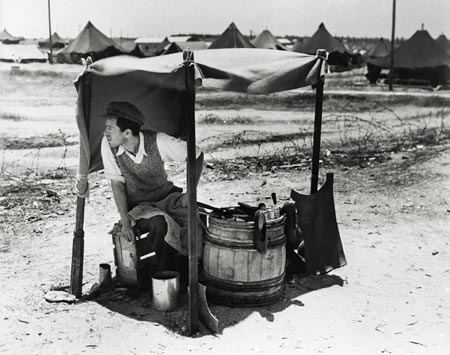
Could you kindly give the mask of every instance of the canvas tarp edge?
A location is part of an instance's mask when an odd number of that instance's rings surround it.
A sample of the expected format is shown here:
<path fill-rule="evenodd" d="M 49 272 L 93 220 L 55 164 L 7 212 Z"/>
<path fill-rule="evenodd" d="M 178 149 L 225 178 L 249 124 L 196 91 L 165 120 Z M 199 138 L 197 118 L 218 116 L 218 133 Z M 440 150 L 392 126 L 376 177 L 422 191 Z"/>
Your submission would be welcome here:
<path fill-rule="evenodd" d="M 91 158 L 90 157 L 89 137 L 88 128 L 86 124 L 87 117 L 85 117 L 83 106 L 84 103 L 85 89 L 83 84 L 86 77 L 85 74 L 87 73 L 95 75 L 93 70 L 87 66 L 78 77 L 75 84 L 77 87 L 78 92 L 76 114 L 76 119 L 80 134 L 80 147 L 79 166 L 75 190 L 79 197 L 85 197 L 89 195 L 88 176 L 89 172 L 93 172 L 102 168 L 97 166 L 95 170 L 90 165 Z M 326 63 L 323 61 L 323 65 L 321 66 L 317 56 L 308 56 L 310 60 L 307 61 L 307 64 L 311 64 L 311 68 L 307 72 L 301 84 L 296 86 L 282 88 L 278 91 L 283 91 L 293 89 L 304 86 L 315 84 L 319 75 L 319 69 L 320 71 L 320 75 L 324 75 Z M 249 85 L 247 92 L 254 94 L 264 94 L 277 91 L 270 91 L 261 90 L 261 87 L 257 85 Z M 203 77 L 200 69 L 196 75 L 196 76 Z M 218 88 L 223 87 L 223 85 L 217 85 Z M 97 75 L 102 75 L 99 71 Z M 120 71 L 115 73 L 116 74 L 120 74 Z M 227 90 L 231 89 L 229 86 Z"/>

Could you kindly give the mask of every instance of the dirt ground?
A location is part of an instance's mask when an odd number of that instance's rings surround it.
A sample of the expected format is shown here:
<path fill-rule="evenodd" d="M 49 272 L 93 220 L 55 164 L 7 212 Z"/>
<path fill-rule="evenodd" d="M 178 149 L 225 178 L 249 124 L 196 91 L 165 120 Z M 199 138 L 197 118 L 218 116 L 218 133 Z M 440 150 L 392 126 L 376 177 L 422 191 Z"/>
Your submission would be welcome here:
<path fill-rule="evenodd" d="M 417 144 L 412 147 L 387 152 L 382 160 L 372 156 L 357 164 L 339 164 L 325 157 L 321 169 L 321 183 L 326 172 L 335 173 L 334 196 L 340 233 L 348 264 L 325 275 L 317 276 L 297 275 L 286 287 L 281 299 L 275 305 L 257 308 L 232 308 L 211 304 L 211 310 L 220 321 L 220 333 L 214 336 L 200 323 L 200 332 L 191 338 L 185 335 L 188 318 L 187 298 L 183 296 L 180 310 L 164 313 L 153 310 L 150 294 L 135 295 L 119 291 L 72 304 L 46 302 L 43 297 L 52 285 L 64 285 L 69 282 L 76 197 L 72 191 L 78 146 L 69 144 L 52 148 L 26 149 L 2 149 L 0 190 L 0 353 L 11 354 L 230 354 L 381 354 L 450 354 L 450 264 L 450 143 L 445 140 Z M 271 131 L 278 126 L 269 119 L 277 115 L 287 120 L 277 130 L 284 134 L 289 133 L 288 121 L 297 124 L 312 111 L 303 109 L 298 117 L 291 112 L 242 109 L 216 110 L 196 113 L 198 118 L 215 115 L 228 120 L 239 118 L 234 125 L 211 125 L 199 122 L 199 135 L 207 148 L 207 161 L 198 191 L 198 200 L 217 206 L 229 206 L 241 202 L 270 202 L 270 194 L 276 191 L 280 204 L 288 200 L 291 189 L 308 194 L 310 174 L 307 165 L 283 168 L 280 164 L 258 170 L 250 167 L 243 174 L 233 170 L 225 174 L 219 168 L 219 158 L 227 157 L 234 161 L 248 154 L 253 145 L 260 146 L 259 136 L 251 135 L 238 141 L 245 147 L 214 145 L 208 137 L 245 130 Z M 68 142 L 76 140 L 76 128 L 71 116 L 73 94 L 69 79 L 78 70 L 70 66 L 56 71 L 67 73 L 68 84 L 62 87 L 54 105 L 49 101 L 43 110 L 40 94 L 7 89 L 24 83 L 7 76 L 8 67 L 0 67 L 2 78 L 10 78 L 8 84 L 0 84 L 1 104 L 0 134 L 6 143 L 8 137 L 29 142 L 35 137 L 62 131 Z M 98 281 L 98 265 L 105 262 L 113 265 L 111 238 L 106 232 L 118 218 L 108 183 L 99 172 L 91 177 L 91 195 L 86 205 L 84 282 L 90 283 Z M 434 108 L 409 104 L 395 109 L 395 113 L 423 126 L 424 116 L 428 127 L 440 127 L 439 115 L 449 115 Z M 337 112 L 323 111 L 329 118 L 324 134 L 324 150 L 331 149 L 328 155 L 335 156 L 333 148 L 342 138 L 330 115 Z M 351 113 L 385 118 L 385 124 L 401 133 L 398 119 L 388 120 L 386 112 L 362 110 Z M 184 186 L 183 168 L 172 165 L 169 169 L 174 182 Z M 43 83 L 41 89 L 50 91 L 49 84 Z M 56 82 L 63 82 L 67 77 L 61 75 Z M 271 143 L 270 148 L 276 151 L 280 148 Z"/>

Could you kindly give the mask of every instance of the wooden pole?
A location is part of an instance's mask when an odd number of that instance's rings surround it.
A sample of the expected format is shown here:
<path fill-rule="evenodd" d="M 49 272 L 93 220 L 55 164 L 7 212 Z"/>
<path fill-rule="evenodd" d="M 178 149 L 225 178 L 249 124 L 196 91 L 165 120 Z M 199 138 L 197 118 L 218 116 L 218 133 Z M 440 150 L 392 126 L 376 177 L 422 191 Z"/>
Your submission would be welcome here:
<path fill-rule="evenodd" d="M 50 0 L 48 0 L 48 10 L 49 28 L 49 42 L 50 50 L 49 63 L 52 64 L 53 64 L 53 54 L 52 43 L 51 18 L 50 4 Z"/>
<path fill-rule="evenodd" d="M 395 30 L 396 10 L 396 0 L 393 0 L 392 22 L 391 45 L 390 62 L 389 83 L 389 91 L 393 91 L 393 87 L 394 67 L 394 52 L 395 34 Z"/>
<path fill-rule="evenodd" d="M 188 221 L 189 239 L 188 257 L 189 261 L 189 333 L 192 335 L 198 332 L 199 309 L 198 308 L 198 269 L 197 246 L 197 215 L 196 166 L 196 145 L 195 122 L 195 69 L 193 64 L 194 56 L 192 51 L 187 50 L 183 52 L 183 56 L 186 76 L 186 121 L 188 153 L 187 156 L 187 188 L 189 204 L 188 209 L 189 217 Z"/>
<path fill-rule="evenodd" d="M 321 138 L 322 115 L 323 101 L 323 96 L 324 80 L 321 74 L 321 69 L 323 62 L 326 58 L 327 52 L 324 50 L 318 50 L 317 55 L 319 58 L 319 70 L 316 84 L 315 107 L 315 118 L 314 125 L 313 146 L 312 167 L 311 184 L 311 188 L 310 190 L 311 194 L 317 192 L 318 187 L 319 171 L 320 148 Z"/>
<path fill-rule="evenodd" d="M 76 218 L 76 224 L 73 241 L 72 248 L 71 280 L 70 283 L 70 293 L 71 293 L 78 298 L 80 298 L 82 294 L 83 263 L 84 255 L 84 232 L 83 230 L 84 218 L 85 198 L 77 197 Z"/>
<path fill-rule="evenodd" d="M 70 293 L 74 295 L 78 298 L 80 298 L 82 294 L 83 263 L 84 255 L 84 232 L 83 227 L 84 223 L 85 201 L 85 197 L 77 197 L 76 218 L 76 222 L 73 241 L 72 252 L 71 277 L 70 284 Z M 86 73 L 82 79 L 83 101 L 83 112 L 87 127 L 87 131 L 89 131 L 91 96 L 91 88 L 90 75 Z"/>

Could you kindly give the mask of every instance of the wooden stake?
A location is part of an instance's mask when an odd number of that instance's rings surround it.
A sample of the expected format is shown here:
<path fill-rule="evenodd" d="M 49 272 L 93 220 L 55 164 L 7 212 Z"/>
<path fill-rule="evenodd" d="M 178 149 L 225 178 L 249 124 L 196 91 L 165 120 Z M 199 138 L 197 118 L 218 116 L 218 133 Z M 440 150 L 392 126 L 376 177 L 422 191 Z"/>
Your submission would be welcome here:
<path fill-rule="evenodd" d="M 84 218 L 85 198 L 77 197 L 76 220 L 76 224 L 73 241 L 72 254 L 71 274 L 70 289 L 70 293 L 74 295 L 75 297 L 80 298 L 82 294 L 83 261 L 84 257 L 84 232 L 83 230 Z"/>
<path fill-rule="evenodd" d="M 189 333 L 192 335 L 198 332 L 198 318 L 199 314 L 198 305 L 198 269 L 197 246 L 197 211 L 196 170 L 196 145 L 195 122 L 195 69 L 193 64 L 194 56 L 192 51 L 187 50 L 183 52 L 183 56 L 186 76 L 186 121 L 188 153 L 187 158 L 187 188 L 189 204 L 188 210 L 189 216 L 188 224 L 189 236 L 189 247 L 188 251 L 189 259 L 189 312 L 190 316 L 189 323 Z"/>
<path fill-rule="evenodd" d="M 316 85 L 315 106 L 315 119 L 314 124 L 313 147 L 312 165 L 311 186 L 310 194 L 317 192 L 318 187 L 319 169 L 320 150 L 322 118 L 323 98 L 324 79 L 321 75 L 321 69 L 323 62 L 326 58 L 327 52 L 324 50 L 318 50 L 317 55 L 319 58 L 319 63 L 320 63 L 317 81 Z"/>
<path fill-rule="evenodd" d="M 78 298 L 80 298 L 82 294 L 83 263 L 84 255 L 84 232 L 83 227 L 84 223 L 85 201 L 85 197 L 77 197 L 76 218 L 76 222 L 73 241 L 72 254 L 71 274 L 70 289 L 70 293 L 74 295 Z M 91 97 L 91 79 L 89 74 L 85 74 L 81 80 L 83 100 L 83 109 L 84 117 L 87 127 L 88 133 L 89 131 Z"/>

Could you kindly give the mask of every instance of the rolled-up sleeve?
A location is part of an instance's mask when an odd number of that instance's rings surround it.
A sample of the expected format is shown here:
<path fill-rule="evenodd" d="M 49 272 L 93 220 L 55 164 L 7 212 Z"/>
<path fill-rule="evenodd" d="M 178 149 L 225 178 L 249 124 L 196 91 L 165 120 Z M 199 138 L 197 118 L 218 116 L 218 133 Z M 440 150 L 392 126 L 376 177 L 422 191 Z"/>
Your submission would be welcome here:
<path fill-rule="evenodd" d="M 156 137 L 156 141 L 159 152 L 163 161 L 169 162 L 173 161 L 182 162 L 187 159 L 187 142 L 176 138 L 162 132 L 158 132 Z M 200 148 L 196 145 L 196 158 L 198 158 L 202 152 Z"/>
<path fill-rule="evenodd" d="M 103 137 L 101 145 L 101 154 L 104 168 L 105 176 L 107 179 L 116 180 L 125 183 L 125 180 L 122 174 L 115 158 L 107 140 L 106 137 Z"/>

